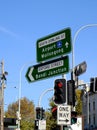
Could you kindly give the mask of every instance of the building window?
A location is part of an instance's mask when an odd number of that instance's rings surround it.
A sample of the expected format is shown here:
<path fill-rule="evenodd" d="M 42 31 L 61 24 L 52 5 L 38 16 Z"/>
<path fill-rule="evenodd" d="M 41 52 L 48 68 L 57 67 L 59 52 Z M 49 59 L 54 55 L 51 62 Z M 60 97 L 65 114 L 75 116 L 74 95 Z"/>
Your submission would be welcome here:
<path fill-rule="evenodd" d="M 91 124 L 91 117 L 89 115 L 89 124 Z"/>
<path fill-rule="evenodd" d="M 93 110 L 95 110 L 95 102 L 93 102 Z"/>
<path fill-rule="evenodd" d="M 93 116 L 93 123 L 95 126 L 95 113 Z"/>
<path fill-rule="evenodd" d="M 90 110 L 90 102 L 89 104 L 89 112 Z"/>

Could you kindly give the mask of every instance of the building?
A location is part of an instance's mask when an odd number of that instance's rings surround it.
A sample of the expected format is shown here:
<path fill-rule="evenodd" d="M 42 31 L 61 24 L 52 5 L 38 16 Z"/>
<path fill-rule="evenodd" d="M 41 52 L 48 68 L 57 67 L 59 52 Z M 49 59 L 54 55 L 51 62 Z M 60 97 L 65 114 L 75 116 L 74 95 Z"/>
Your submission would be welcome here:
<path fill-rule="evenodd" d="M 84 127 L 89 129 L 90 128 L 92 130 L 95 128 L 95 130 L 96 130 L 97 126 L 97 93 L 87 93 L 87 94 L 83 96 L 83 99 L 82 112 L 84 116 Z"/>

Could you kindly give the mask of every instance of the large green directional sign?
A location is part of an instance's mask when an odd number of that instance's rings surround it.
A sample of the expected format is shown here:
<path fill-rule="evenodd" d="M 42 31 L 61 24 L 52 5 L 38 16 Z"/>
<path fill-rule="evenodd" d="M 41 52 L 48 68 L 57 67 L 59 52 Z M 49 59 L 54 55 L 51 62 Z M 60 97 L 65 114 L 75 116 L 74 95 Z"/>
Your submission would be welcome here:
<path fill-rule="evenodd" d="M 50 61 L 36 65 L 29 67 L 26 74 L 26 77 L 29 82 L 31 82 L 46 78 L 50 78 L 49 77 L 61 74 L 66 73 L 69 71 L 69 60 L 68 56 L 64 56 L 66 57 L 63 57 Z"/>
<path fill-rule="evenodd" d="M 70 28 L 66 28 L 68 29 L 64 29 L 62 30 L 47 36 L 39 39 L 37 41 L 37 51 L 36 49 L 37 55 L 37 62 L 41 62 L 49 59 L 54 58 L 54 57 L 63 55 L 71 51 L 71 32 Z"/>

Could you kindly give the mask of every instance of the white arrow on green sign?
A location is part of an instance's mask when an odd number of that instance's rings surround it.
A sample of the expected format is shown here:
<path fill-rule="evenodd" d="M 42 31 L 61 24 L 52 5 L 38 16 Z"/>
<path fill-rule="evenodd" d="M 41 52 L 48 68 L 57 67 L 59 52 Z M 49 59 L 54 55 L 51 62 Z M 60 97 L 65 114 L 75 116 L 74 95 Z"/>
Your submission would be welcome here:
<path fill-rule="evenodd" d="M 37 43 L 37 51 L 36 49 L 37 55 L 37 62 L 39 62 L 47 60 L 53 58 L 57 56 L 60 56 L 65 54 L 71 51 L 71 32 L 70 28 L 67 28 L 52 34 L 42 38 L 38 39 L 36 45 Z"/>
<path fill-rule="evenodd" d="M 51 61 L 50 61 L 36 65 L 32 66 L 29 67 L 26 74 L 26 77 L 29 82 L 32 82 L 46 78 L 47 78 L 57 75 L 69 72 L 69 57 L 67 56 L 62 57 Z"/>

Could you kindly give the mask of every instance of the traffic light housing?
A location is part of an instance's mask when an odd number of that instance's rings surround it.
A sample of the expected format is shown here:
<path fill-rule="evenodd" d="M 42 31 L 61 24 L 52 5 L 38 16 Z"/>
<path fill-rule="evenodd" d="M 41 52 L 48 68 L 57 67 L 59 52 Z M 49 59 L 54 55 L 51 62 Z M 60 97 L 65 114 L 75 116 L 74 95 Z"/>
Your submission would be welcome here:
<path fill-rule="evenodd" d="M 36 119 L 41 120 L 45 118 L 45 110 L 41 107 L 37 107 L 36 110 Z"/>
<path fill-rule="evenodd" d="M 36 119 L 41 119 L 41 109 L 42 108 L 38 107 L 36 109 Z"/>
<path fill-rule="evenodd" d="M 90 78 L 90 92 L 97 92 L 97 77 L 93 78 Z"/>
<path fill-rule="evenodd" d="M 54 100 L 55 104 L 62 104 L 66 102 L 66 80 L 64 79 L 57 79 L 55 80 L 54 91 Z"/>
<path fill-rule="evenodd" d="M 67 99 L 68 105 L 72 105 L 75 106 L 75 81 L 73 80 L 68 80 L 67 83 L 67 96 L 68 94 Z"/>
<path fill-rule="evenodd" d="M 77 122 L 77 112 L 76 111 L 72 111 L 71 114 L 71 125 L 74 124 L 78 123 Z"/>
<path fill-rule="evenodd" d="M 45 111 L 42 107 L 42 111 L 41 109 L 42 113 L 42 119 L 45 119 Z"/>

